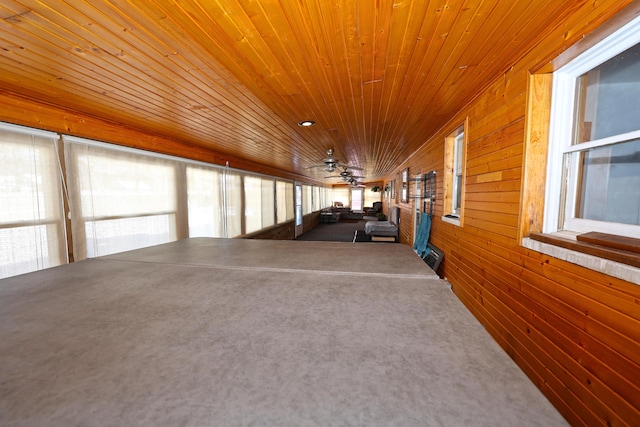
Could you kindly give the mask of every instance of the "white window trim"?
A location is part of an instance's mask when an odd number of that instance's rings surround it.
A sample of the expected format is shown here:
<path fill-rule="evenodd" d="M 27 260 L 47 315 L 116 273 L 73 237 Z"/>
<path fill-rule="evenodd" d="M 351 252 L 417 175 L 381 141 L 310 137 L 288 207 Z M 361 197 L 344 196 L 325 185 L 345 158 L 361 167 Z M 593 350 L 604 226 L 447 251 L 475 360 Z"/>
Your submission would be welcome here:
<path fill-rule="evenodd" d="M 564 168 L 563 159 L 565 153 L 577 151 L 605 144 L 609 144 L 640 136 L 640 132 L 632 132 L 611 138 L 569 146 L 572 140 L 573 110 L 566 105 L 575 105 L 575 81 L 579 76 L 640 42 L 640 18 L 639 16 L 577 58 L 554 73 L 548 153 L 543 232 L 551 234 L 566 227 L 560 215 L 564 208 L 562 179 Z M 573 219 L 567 222 L 573 231 L 601 231 L 635 237 L 640 237 L 640 227 L 626 224 L 609 223 L 579 219 Z M 573 189 L 567 184 L 567 200 L 571 200 Z M 564 210 L 568 219 L 573 215 L 572 208 Z M 635 230 L 630 233 L 630 228 Z"/>
<path fill-rule="evenodd" d="M 466 119 L 460 126 L 456 127 L 454 131 L 448 134 L 445 138 L 445 145 L 447 141 L 453 134 L 453 146 L 452 173 L 450 177 L 445 178 L 450 180 L 449 184 L 451 187 L 451 197 L 448 201 L 450 206 L 445 206 L 445 215 L 442 214 L 441 221 L 452 224 L 457 226 L 461 226 L 461 220 L 463 207 L 464 191 L 461 192 L 460 208 L 456 210 L 455 205 L 457 200 L 456 171 L 456 166 L 459 162 L 462 169 L 462 190 L 464 190 L 466 169 L 466 143 L 467 121 Z M 458 148 L 458 143 L 462 139 L 461 150 Z"/>
<path fill-rule="evenodd" d="M 47 131 L 35 128 L 32 128 L 19 125 L 9 124 L 11 123 L 0 122 L 0 130 L 8 131 L 12 132 L 41 137 L 47 138 L 51 138 L 55 140 L 59 140 L 59 134 L 54 132 Z"/>
<path fill-rule="evenodd" d="M 461 224 L 459 217 L 442 216 L 441 219 L 444 222 L 452 224 L 458 226 L 462 225 Z"/>
<path fill-rule="evenodd" d="M 464 126 L 462 132 L 455 136 L 454 141 L 454 151 L 453 172 L 452 176 L 453 180 L 452 185 L 452 205 L 451 209 L 453 215 L 457 215 L 459 217 L 461 213 L 461 200 L 458 200 L 458 185 L 462 186 L 463 185 L 464 167 L 464 143 L 465 133 Z M 460 168 L 460 172 L 461 182 L 458 184 L 458 168 Z M 458 209 L 455 205 L 459 205 Z"/>

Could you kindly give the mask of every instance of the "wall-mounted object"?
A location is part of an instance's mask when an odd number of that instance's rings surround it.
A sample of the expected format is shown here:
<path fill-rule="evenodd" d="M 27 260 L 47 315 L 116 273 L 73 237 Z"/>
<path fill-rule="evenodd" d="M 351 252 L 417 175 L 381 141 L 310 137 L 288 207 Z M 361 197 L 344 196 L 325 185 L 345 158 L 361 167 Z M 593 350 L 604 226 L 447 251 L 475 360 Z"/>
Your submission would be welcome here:
<path fill-rule="evenodd" d="M 409 169 L 407 168 L 402 171 L 401 176 L 401 202 L 404 203 L 408 203 L 409 199 L 409 190 L 408 186 L 409 178 Z"/>
<path fill-rule="evenodd" d="M 436 190 L 435 183 L 436 171 L 431 171 L 427 173 L 412 179 L 409 181 L 417 181 L 422 182 L 422 191 L 420 196 L 416 196 L 411 198 L 422 199 L 423 203 L 422 211 L 431 215 L 433 215 L 433 209 L 436 196 Z"/>

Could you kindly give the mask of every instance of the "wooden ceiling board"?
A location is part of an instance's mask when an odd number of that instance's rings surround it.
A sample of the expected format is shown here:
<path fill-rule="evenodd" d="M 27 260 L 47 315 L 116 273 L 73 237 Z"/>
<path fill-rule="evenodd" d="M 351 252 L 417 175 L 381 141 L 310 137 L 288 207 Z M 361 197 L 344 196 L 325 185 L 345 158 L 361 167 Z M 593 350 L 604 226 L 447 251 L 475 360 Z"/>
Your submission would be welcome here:
<path fill-rule="evenodd" d="M 69 54 L 59 63 L 54 63 L 57 56 L 53 50 L 45 53 L 44 58 L 52 58 L 42 61 L 44 71 L 53 64 L 58 72 L 58 76 L 52 74 L 48 80 L 54 83 L 58 83 L 58 87 L 67 91 L 49 95 L 59 97 L 71 95 L 77 97 L 76 106 L 85 110 L 91 110 L 91 106 L 82 106 L 80 99 L 86 99 L 87 93 L 98 90 L 108 97 L 110 93 L 118 93 L 116 87 L 100 87 L 102 79 L 96 78 L 102 74 L 102 69 L 97 67 L 87 70 L 85 75 L 78 75 L 76 70 L 82 70 L 82 63 L 97 63 L 97 60 L 85 61 L 76 61 L 74 54 Z M 162 97 L 158 97 L 156 92 L 150 91 L 143 93 L 137 93 L 134 89 L 133 93 L 122 92 L 122 96 L 115 97 L 100 106 L 103 110 L 98 110 L 98 114 L 111 117 L 117 120 L 124 120 L 127 115 L 122 113 L 132 108 L 136 109 L 139 115 L 144 115 L 146 109 L 144 105 L 154 98 L 160 103 L 166 103 L 171 99 L 171 94 L 167 92 Z M 152 67 L 147 70 L 141 68 L 125 70 L 122 67 L 114 72 L 122 78 L 118 83 L 119 87 L 123 83 L 134 88 L 140 86 L 140 82 L 127 81 L 126 77 L 137 75 L 148 77 L 154 77 L 153 72 L 156 67 Z M 105 46 L 100 40 L 93 39 L 88 41 L 69 37 L 76 46 L 86 45 L 91 47 L 84 49 L 76 47 L 75 52 L 81 49 L 80 53 L 83 57 L 94 55 L 104 51 L 94 46 Z M 158 109 L 153 104 L 150 108 L 145 120 L 151 121 L 155 117 L 154 110 Z M 69 81 L 76 82 L 71 92 L 65 89 L 64 84 Z M 44 34 L 40 33 L 41 39 L 49 42 L 53 39 Z M 132 94 L 134 95 L 127 104 L 123 104 L 123 99 Z M 33 60 L 33 53 L 24 58 L 25 63 Z M 29 47 L 29 52 L 35 52 L 37 47 L 31 47 L 26 43 L 22 43 Z M 113 75 L 114 69 L 106 71 L 106 75 Z M 184 117 L 179 119 L 186 123 L 190 118 Z M 111 107 L 113 111 L 104 111 L 105 107 Z M 70 22 L 64 22 L 60 25 L 68 26 Z M 215 133 L 216 127 L 211 127 L 210 131 Z M 225 120 L 219 124 L 224 129 Z M 113 57 L 106 54 L 107 61 Z M 34 29 L 32 33 L 36 34 L 40 32 Z M 60 13 L 53 13 L 59 17 Z M 121 66 L 123 61 L 116 65 Z M 30 81 L 37 82 L 35 78 Z M 72 14 L 67 9 L 66 13 Z M 74 88 L 78 93 L 73 93 Z"/>
<path fill-rule="evenodd" d="M 446 116 L 453 116 L 460 107 L 460 99 L 471 99 L 476 92 L 478 87 L 483 88 L 500 73 L 504 72 L 504 69 L 491 70 L 490 66 L 496 61 L 492 58 L 497 55 L 491 52 L 501 49 L 498 40 L 503 31 L 510 31 L 519 27 L 512 22 L 520 18 L 530 20 L 524 10 L 532 4 L 527 2 L 520 4 L 520 8 L 512 15 L 516 18 L 511 18 L 507 15 L 496 13 L 501 4 L 500 0 L 491 2 L 483 2 L 487 12 L 483 14 L 475 14 L 473 23 L 462 36 L 466 41 L 458 40 L 453 43 L 453 47 L 458 47 L 457 60 L 450 61 L 448 68 L 443 63 L 434 68 L 441 74 L 437 76 L 428 76 L 426 80 L 441 83 L 431 91 L 432 97 L 423 99 L 418 110 L 428 105 L 437 106 L 438 110 Z M 504 63 L 503 67 L 507 68 L 525 52 L 521 52 L 514 56 L 505 56 L 510 60 Z M 421 127 L 418 123 L 417 128 L 421 131 L 429 130 L 428 124 Z M 511 12 L 518 2 L 512 2 L 509 7 Z M 466 48 L 473 42 L 473 50 Z M 411 123 L 417 123 L 417 119 L 412 119 Z M 448 71 L 450 75 L 444 75 L 444 71 Z M 484 33 L 484 38 L 478 35 Z M 454 39 L 446 37 L 449 41 Z"/>
<path fill-rule="evenodd" d="M 480 2 L 476 11 L 482 12 L 473 14 L 474 20 L 468 21 L 467 14 L 462 14 L 466 19 L 462 20 L 466 25 L 458 31 L 438 32 L 438 36 L 442 41 L 440 50 L 435 56 L 431 66 L 423 81 L 432 88 L 428 91 L 430 96 L 419 99 L 417 111 L 423 110 L 428 106 L 440 110 L 442 106 L 442 96 L 438 97 L 439 91 L 452 83 L 451 79 L 455 81 L 461 73 L 459 66 L 479 64 L 478 52 L 482 46 L 492 46 L 493 42 L 491 36 L 501 27 L 504 16 L 496 12 L 500 0 Z M 443 23 L 443 28 L 452 28 L 456 18 L 449 14 L 449 22 Z M 493 73 L 487 72 L 487 68 L 481 67 L 487 77 L 493 78 Z M 509 11 L 516 2 L 509 2 Z M 473 49 L 469 48 L 471 42 L 474 42 Z M 456 93 L 456 97 L 462 96 Z M 443 114 L 449 114 L 445 110 Z M 474 26 L 469 26 L 470 22 Z M 423 89 L 417 92 L 421 93 Z"/>
<path fill-rule="evenodd" d="M 295 110 L 287 96 L 280 95 L 290 92 L 290 90 L 280 90 L 274 81 L 264 81 L 256 80 L 256 77 L 271 77 L 272 73 L 267 69 L 254 68 L 252 73 L 248 74 L 246 78 L 249 82 L 249 86 L 250 92 L 262 93 L 263 98 L 267 100 L 267 104 L 264 110 L 280 111 Z M 207 49 L 211 49 L 212 45 L 210 42 L 221 43 L 226 43 L 224 46 L 225 52 L 232 51 L 232 59 L 225 58 L 222 54 L 213 52 L 220 59 L 232 69 L 238 70 L 243 67 L 237 67 L 232 61 L 233 58 L 245 58 L 248 53 L 256 58 L 255 54 L 258 50 L 265 52 L 269 49 L 258 49 L 249 45 L 250 40 L 246 37 L 239 42 L 224 37 L 224 34 L 219 35 L 214 31 L 215 23 L 212 23 L 208 30 L 209 34 L 203 34 L 200 43 L 206 45 Z M 263 123 L 272 124 L 279 121 L 279 117 L 275 117 L 271 120 L 263 120 Z M 261 153 L 255 153 L 253 157 L 263 157 L 270 152 L 261 150 Z M 315 145 L 319 147 L 325 147 L 326 143 L 318 140 Z M 320 134 L 310 131 L 305 133 L 312 137 Z M 300 119 L 292 117 L 290 123 L 296 123 Z M 318 152 L 314 152 L 310 155 L 306 153 L 306 157 L 317 156 Z M 186 24 L 183 24 L 182 30 L 187 32 Z M 287 127 L 286 122 L 282 122 L 282 128 Z M 325 154 L 326 149 L 324 148 L 319 153 Z M 282 158 L 291 162 L 286 156 Z M 281 144 L 286 147 L 286 141 Z M 198 19 L 203 22 L 203 17 Z M 265 61 L 259 60 L 260 64 Z"/>
<path fill-rule="evenodd" d="M 363 172 L 371 182 L 388 175 L 479 92 L 532 48 L 540 34 L 555 31 L 576 8 L 587 11 L 583 0 L 553 1 L 445 0 L 378 0 L 374 2 L 346 0 L 79 0 L 0 0 L 0 90 L 113 122 L 162 137 L 319 180 L 325 173 L 307 166 L 321 162 L 330 147 L 340 161 L 365 168 Z M 296 123 L 306 118 L 317 121 L 313 128 L 301 128 Z M 612 0 L 602 0 L 620 9 Z"/>
<path fill-rule="evenodd" d="M 422 23 L 419 34 L 411 36 L 411 40 L 417 40 L 410 51 L 414 54 L 405 61 L 406 65 L 403 71 L 406 77 L 402 81 L 396 101 L 391 104 L 397 106 L 393 110 L 389 109 L 392 113 L 390 118 L 384 122 L 391 123 L 380 136 L 384 140 L 396 143 L 395 157 L 390 159 L 390 167 L 401 158 L 406 157 L 412 152 L 411 148 L 407 147 L 407 130 L 412 128 L 412 124 L 406 121 L 408 114 L 413 110 L 413 104 L 417 101 L 411 97 L 413 93 L 417 97 L 421 92 L 419 88 L 423 88 L 429 74 L 436 66 L 432 61 L 441 56 L 445 45 L 446 38 L 438 31 L 443 27 L 447 28 L 456 17 L 451 13 L 442 13 L 448 7 L 429 2 L 432 8 L 424 10 L 425 18 L 421 19 Z M 423 121 L 428 120 L 424 113 L 429 111 L 425 109 L 418 112 L 418 120 Z"/>
<path fill-rule="evenodd" d="M 344 157 L 349 141 L 354 139 L 353 127 L 358 125 L 351 116 L 352 108 L 348 101 L 351 90 L 351 83 L 348 60 L 342 27 L 353 25 L 353 16 L 350 15 L 351 21 L 345 21 L 343 14 L 343 6 L 340 1 L 335 0 L 325 3 L 317 2 L 310 15 L 312 36 L 316 44 L 317 57 L 324 69 L 324 85 L 327 89 L 329 96 L 326 103 L 323 107 L 328 110 L 325 114 L 331 117 L 331 127 L 337 130 L 333 133 L 337 139 L 335 140 L 338 157 L 345 161 L 353 163 L 354 159 Z M 345 22 L 343 26 L 335 25 L 336 22 Z M 346 7 L 351 4 L 347 2 Z"/>

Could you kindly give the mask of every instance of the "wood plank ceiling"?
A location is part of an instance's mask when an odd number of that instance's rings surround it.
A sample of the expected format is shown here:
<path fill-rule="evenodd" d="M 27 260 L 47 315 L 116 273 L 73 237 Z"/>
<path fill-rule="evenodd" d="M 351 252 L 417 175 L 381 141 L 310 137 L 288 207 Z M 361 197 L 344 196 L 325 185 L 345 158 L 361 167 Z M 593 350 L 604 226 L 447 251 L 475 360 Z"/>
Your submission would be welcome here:
<path fill-rule="evenodd" d="M 0 0 L 0 89 L 121 124 L 317 179 L 326 173 L 307 167 L 320 161 L 331 147 L 340 161 L 364 168 L 367 182 L 389 174 L 490 81 L 506 71 L 549 27 L 561 24 L 564 13 L 583 1 L 529 0 L 375 0 Z M 296 124 L 305 118 L 317 121 L 315 127 L 301 128 Z"/>

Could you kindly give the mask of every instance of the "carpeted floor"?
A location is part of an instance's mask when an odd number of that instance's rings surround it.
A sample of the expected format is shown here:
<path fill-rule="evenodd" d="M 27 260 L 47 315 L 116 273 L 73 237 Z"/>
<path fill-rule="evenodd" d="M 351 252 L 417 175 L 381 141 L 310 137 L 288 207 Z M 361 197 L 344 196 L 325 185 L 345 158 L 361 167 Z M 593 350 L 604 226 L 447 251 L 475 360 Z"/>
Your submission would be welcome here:
<path fill-rule="evenodd" d="M 298 237 L 296 240 L 309 241 L 328 241 L 353 242 L 354 237 L 356 230 L 364 230 L 364 225 L 367 221 L 363 219 L 364 220 L 350 221 L 339 221 L 335 223 L 321 223 L 313 229 Z"/>
<path fill-rule="evenodd" d="M 320 223 L 313 229 L 298 237 L 296 240 L 307 241 L 326 241 L 349 242 L 372 242 L 371 236 L 366 235 L 364 230 L 366 221 L 378 220 L 376 217 L 365 217 L 361 220 L 341 220 L 336 223 Z"/>
<path fill-rule="evenodd" d="M 354 235 L 353 240 L 354 243 L 361 242 L 370 242 L 372 241 L 371 236 L 367 235 L 364 229 L 360 229 L 355 231 Z"/>

